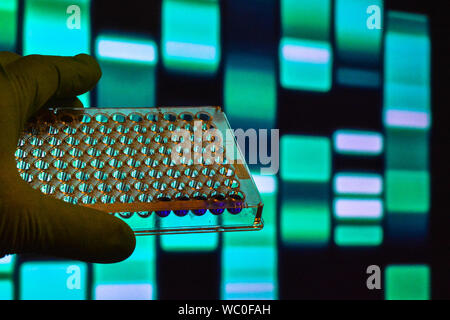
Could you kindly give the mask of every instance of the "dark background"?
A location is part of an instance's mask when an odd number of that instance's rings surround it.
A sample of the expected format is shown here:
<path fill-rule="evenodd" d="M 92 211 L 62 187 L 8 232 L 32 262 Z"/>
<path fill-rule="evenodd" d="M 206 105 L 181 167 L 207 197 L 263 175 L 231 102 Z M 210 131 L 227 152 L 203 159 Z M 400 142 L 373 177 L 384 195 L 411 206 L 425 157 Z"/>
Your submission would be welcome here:
<path fill-rule="evenodd" d="M 432 271 L 431 290 L 433 299 L 445 299 L 450 297 L 450 243 L 448 233 L 450 219 L 447 198 L 450 190 L 447 176 L 449 163 L 446 153 L 449 147 L 448 110 L 448 78 L 450 70 L 448 12 L 444 7 L 444 1 L 409 1 L 385 0 L 385 9 L 425 14 L 429 17 L 432 49 L 432 102 L 433 126 L 431 131 L 430 166 L 432 183 L 431 192 L 432 205 L 429 216 L 430 226 L 429 240 L 421 245 L 397 247 L 393 244 L 384 244 L 374 248 L 362 250 L 354 249 L 344 250 L 331 244 L 326 250 L 304 252 L 279 246 L 279 299 L 286 299 L 331 299 L 383 299 L 383 290 L 368 291 L 365 284 L 367 277 L 362 266 L 373 264 L 384 266 L 394 261 L 407 263 L 422 262 L 429 263 Z M 278 87 L 278 110 L 276 127 L 281 129 L 279 134 L 305 132 L 331 135 L 338 127 L 347 126 L 383 131 L 379 111 L 382 104 L 382 90 L 341 87 L 335 84 L 330 92 L 323 94 L 296 92 Z M 159 299 L 182 298 L 218 298 L 220 259 L 219 253 L 195 254 L 168 253 L 160 251 L 158 269 Z M 275 58 L 278 53 L 278 41 L 280 34 L 279 3 L 268 1 L 254 4 L 244 1 L 221 1 L 222 52 L 226 51 L 231 37 L 238 46 L 245 41 L 246 35 L 251 34 L 258 46 L 251 48 L 256 52 L 271 52 Z M 154 35 L 160 35 L 160 3 L 156 1 L 129 1 L 125 8 L 121 1 L 95 2 L 92 9 L 94 34 L 96 29 L 115 29 L 145 32 Z M 207 79 L 167 74 L 160 65 L 158 74 L 157 105 L 183 105 L 196 104 L 223 105 L 222 89 L 223 59 L 220 68 L 215 77 Z M 361 164 L 360 160 L 340 161 L 338 157 L 334 160 L 335 169 L 366 167 L 368 162 Z M 289 108 L 292 104 L 299 101 L 306 105 L 314 103 L 315 108 Z M 191 271 L 189 278 L 178 272 L 181 261 L 184 267 Z M 383 162 L 378 159 L 369 165 L 383 172 Z M 253 20 L 248 20 L 249 12 Z"/>
<path fill-rule="evenodd" d="M 384 290 L 367 290 L 365 267 L 372 264 L 383 266 L 393 263 L 424 263 L 429 265 L 431 270 L 431 298 L 436 299 L 450 299 L 450 242 L 449 231 L 450 213 L 448 207 L 449 184 L 448 173 L 449 161 L 447 153 L 450 139 L 448 124 L 450 62 L 448 14 L 443 1 L 409 1 L 385 0 L 385 9 L 425 14 L 429 17 L 432 52 L 432 122 L 430 147 L 431 193 L 431 209 L 429 213 L 430 230 L 426 241 L 412 244 L 400 245 L 386 241 L 382 245 L 367 249 L 342 249 L 331 242 L 327 248 L 319 250 L 302 250 L 285 247 L 278 238 L 278 299 L 384 299 Z M 278 85 L 278 106 L 276 127 L 280 129 L 280 136 L 287 133 L 310 133 L 330 136 L 335 130 L 344 126 L 383 132 L 381 120 L 382 88 L 371 89 L 343 87 L 333 81 L 333 88 L 327 93 L 314 93 L 286 90 Z M 158 299 L 220 299 L 221 242 L 218 249 L 208 253 L 173 253 L 157 250 L 157 265 Z M 280 31 L 279 1 L 221 1 L 221 48 L 224 53 L 232 46 L 238 49 L 242 46 L 256 54 L 262 53 L 272 55 L 277 62 Z M 102 30 L 116 30 L 150 35 L 160 44 L 161 24 L 161 3 L 157 1 L 128 0 L 124 1 L 92 1 L 91 13 L 92 35 L 97 34 Z M 166 72 L 160 62 L 157 67 L 157 96 L 156 105 L 223 105 L 223 58 L 214 77 L 207 78 Z M 334 170 L 363 168 L 368 166 L 380 172 L 384 171 L 384 164 L 381 158 L 373 160 L 341 160 L 338 155 L 334 160 Z M 300 102 L 305 105 L 314 104 L 314 108 L 297 109 L 289 106 Z M 256 43 L 250 48 L 246 47 L 245 41 L 250 34 Z M 20 261 L 37 258 L 23 256 Z M 95 102 L 95 91 L 91 98 Z"/>

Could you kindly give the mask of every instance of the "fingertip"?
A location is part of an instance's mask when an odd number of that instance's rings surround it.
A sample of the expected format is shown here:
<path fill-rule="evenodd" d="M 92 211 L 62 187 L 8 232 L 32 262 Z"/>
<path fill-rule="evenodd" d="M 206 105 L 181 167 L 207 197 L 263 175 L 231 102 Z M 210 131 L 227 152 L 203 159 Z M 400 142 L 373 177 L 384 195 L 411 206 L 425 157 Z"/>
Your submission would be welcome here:
<path fill-rule="evenodd" d="M 85 65 L 89 71 L 92 77 L 92 85 L 94 85 L 99 81 L 102 76 L 102 73 L 101 68 L 99 64 L 95 58 L 87 54 L 82 53 L 77 55 L 73 57 L 76 61 Z"/>
<path fill-rule="evenodd" d="M 101 232 L 99 229 L 97 235 L 98 247 L 97 245 L 98 253 L 90 252 L 95 256 L 92 256 L 92 262 L 101 263 L 114 263 L 122 261 L 128 258 L 134 251 L 136 244 L 136 239 L 134 233 L 128 224 L 119 218 L 113 216 L 104 212 L 97 212 L 96 215 L 100 219 L 102 227 Z"/>
<path fill-rule="evenodd" d="M 134 252 L 136 245 L 136 239 L 133 231 L 125 222 L 118 218 L 114 218 L 115 220 L 116 230 L 115 230 L 111 239 L 111 244 L 112 248 L 115 248 L 113 256 L 111 257 L 111 261 L 107 261 L 106 263 L 113 263 L 122 261 L 128 258 Z"/>

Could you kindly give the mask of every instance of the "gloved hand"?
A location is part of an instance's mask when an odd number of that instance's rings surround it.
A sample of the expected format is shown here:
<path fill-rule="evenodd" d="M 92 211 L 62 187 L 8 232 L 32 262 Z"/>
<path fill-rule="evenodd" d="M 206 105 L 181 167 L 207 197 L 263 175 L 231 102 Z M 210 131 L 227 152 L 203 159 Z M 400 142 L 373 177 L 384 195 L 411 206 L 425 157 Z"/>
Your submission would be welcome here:
<path fill-rule="evenodd" d="M 9 52 L 0 52 L 0 257 L 6 254 L 19 253 L 31 253 L 78 260 L 89 262 L 108 263 L 116 262 L 126 259 L 135 249 L 135 237 L 128 225 L 120 219 L 100 211 L 67 203 L 44 194 L 28 185 L 19 175 L 14 156 L 19 136 L 28 118 L 40 109 L 52 106 L 64 106 L 81 107 L 81 102 L 75 97 L 92 89 L 101 76 L 101 71 L 96 61 L 90 56 L 83 54 L 72 57 L 65 57 L 32 55 L 23 57 Z"/>

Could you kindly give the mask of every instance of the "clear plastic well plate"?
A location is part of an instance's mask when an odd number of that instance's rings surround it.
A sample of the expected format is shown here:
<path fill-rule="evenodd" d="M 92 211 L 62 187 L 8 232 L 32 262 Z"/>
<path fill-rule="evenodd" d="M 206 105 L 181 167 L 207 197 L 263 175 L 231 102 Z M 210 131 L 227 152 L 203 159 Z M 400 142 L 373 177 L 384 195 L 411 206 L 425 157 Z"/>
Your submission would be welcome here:
<path fill-rule="evenodd" d="M 22 178 L 45 195 L 52 196 L 67 202 L 94 208 L 113 214 L 127 222 L 137 235 L 254 230 L 263 228 L 262 213 L 263 204 L 258 191 L 240 151 L 225 115 L 219 107 L 153 107 L 149 108 L 80 108 L 76 109 L 58 108 L 43 111 L 29 121 L 19 141 L 15 155 L 18 170 Z"/>

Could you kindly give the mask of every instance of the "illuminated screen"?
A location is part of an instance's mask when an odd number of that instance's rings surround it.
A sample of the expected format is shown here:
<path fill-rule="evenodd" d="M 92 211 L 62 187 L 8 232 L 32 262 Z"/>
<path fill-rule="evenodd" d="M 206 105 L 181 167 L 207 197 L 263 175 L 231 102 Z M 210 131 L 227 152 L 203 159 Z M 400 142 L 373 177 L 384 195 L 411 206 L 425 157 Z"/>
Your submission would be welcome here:
<path fill-rule="evenodd" d="M 73 55 L 87 52 L 95 57 L 102 69 L 102 79 L 91 92 L 80 97 L 85 107 L 145 107 L 183 105 L 218 105 L 223 107 L 232 128 L 245 131 L 242 148 L 264 203 L 263 217 L 265 224 L 263 231 L 152 236 L 138 237 L 135 252 L 127 260 L 113 264 L 97 264 L 40 257 L 28 254 L 6 256 L 0 259 L 0 299 L 136 300 L 177 299 L 375 299 L 382 300 L 442 298 L 450 289 L 448 281 L 448 254 L 439 234 L 448 230 L 448 209 L 440 210 L 435 205 L 433 182 L 439 172 L 433 167 L 433 134 L 437 127 L 432 81 L 434 34 L 433 13 L 423 4 L 409 7 L 407 2 L 372 0 L 270 0 L 263 1 L 203 0 L 117 1 L 71 0 L 0 0 L 0 51 L 11 51 L 21 54 Z M 380 289 L 370 289 L 367 284 L 371 264 L 381 269 Z M 438 142 L 434 148 L 445 147 Z"/>

